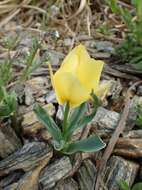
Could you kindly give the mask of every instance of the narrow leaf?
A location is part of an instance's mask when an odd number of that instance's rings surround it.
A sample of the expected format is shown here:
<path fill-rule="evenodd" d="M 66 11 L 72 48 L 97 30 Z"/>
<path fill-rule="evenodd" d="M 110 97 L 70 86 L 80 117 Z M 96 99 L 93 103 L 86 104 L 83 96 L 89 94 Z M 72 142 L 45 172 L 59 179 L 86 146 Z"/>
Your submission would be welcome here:
<path fill-rule="evenodd" d="M 72 116 L 71 114 L 71 120 L 70 120 L 68 129 L 64 135 L 65 139 L 70 139 L 71 136 L 76 129 L 83 128 L 93 119 L 96 113 L 97 109 L 100 105 L 101 104 L 99 99 L 98 98 L 94 93 L 92 90 L 91 94 L 92 100 L 93 98 L 93 103 L 94 107 L 93 110 L 91 114 L 85 116 L 85 111 L 86 113 L 87 109 L 86 103 L 81 104 L 74 112 Z"/>
<path fill-rule="evenodd" d="M 87 108 L 86 103 L 82 103 L 80 106 L 75 109 L 74 110 L 71 115 L 70 118 L 69 122 L 71 126 L 75 124 L 76 122 L 80 120 L 87 110 Z"/>
<path fill-rule="evenodd" d="M 81 140 L 70 144 L 69 145 L 65 150 L 64 148 L 64 153 L 68 154 L 72 154 L 78 152 L 95 152 L 100 150 L 104 148 L 105 147 L 105 143 L 96 135 L 92 136 L 91 136 L 86 139 Z"/>
<path fill-rule="evenodd" d="M 54 140 L 59 141 L 62 139 L 61 131 L 60 130 L 54 121 L 49 115 L 40 105 L 36 104 L 35 105 L 33 109 L 33 110 L 35 113 L 40 122 L 46 127 L 49 133 L 50 133 Z"/>
<path fill-rule="evenodd" d="M 135 184 L 132 189 L 133 190 L 142 190 L 142 182 Z"/>
<path fill-rule="evenodd" d="M 0 118 L 8 117 L 11 113 L 11 111 L 8 106 L 9 105 L 0 105 Z"/>
<path fill-rule="evenodd" d="M 118 183 L 118 184 L 120 188 L 120 190 L 131 190 L 128 185 L 126 181 L 122 180 L 121 179 Z"/>

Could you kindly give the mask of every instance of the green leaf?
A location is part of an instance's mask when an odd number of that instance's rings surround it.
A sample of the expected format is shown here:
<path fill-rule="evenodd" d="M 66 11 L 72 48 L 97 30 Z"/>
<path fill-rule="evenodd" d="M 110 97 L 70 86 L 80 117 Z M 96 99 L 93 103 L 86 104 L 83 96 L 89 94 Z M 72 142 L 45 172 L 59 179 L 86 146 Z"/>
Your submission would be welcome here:
<path fill-rule="evenodd" d="M 12 76 L 12 64 L 11 60 L 5 60 L 4 62 L 0 63 L 0 86 L 4 86 L 11 80 Z"/>
<path fill-rule="evenodd" d="M 69 125 L 71 126 L 75 125 L 79 120 L 80 122 L 80 120 L 84 115 L 87 110 L 87 106 L 86 103 L 82 103 L 80 106 L 75 109 L 74 110 L 71 115 L 69 121 Z"/>
<path fill-rule="evenodd" d="M 135 23 L 133 22 L 132 21 L 133 18 L 129 10 L 125 8 L 121 8 L 120 10 L 123 20 L 127 26 L 130 32 L 134 32 L 135 28 Z"/>
<path fill-rule="evenodd" d="M 142 182 L 135 184 L 132 188 L 132 190 L 142 190 Z"/>
<path fill-rule="evenodd" d="M 110 1 L 107 0 L 106 1 L 109 5 L 112 11 L 112 12 L 117 13 L 119 13 L 119 7 L 117 3 L 117 0 L 108 0 Z"/>
<path fill-rule="evenodd" d="M 94 115 L 96 113 L 97 109 L 101 104 L 100 100 L 99 99 L 95 94 L 93 90 L 91 93 L 91 97 L 93 98 L 93 102 L 94 110 L 93 109 Z"/>
<path fill-rule="evenodd" d="M 93 101 L 93 106 L 94 104 L 93 112 L 91 114 L 87 115 L 85 115 L 86 110 L 87 112 L 87 107 L 86 103 L 81 104 L 73 113 L 70 118 L 68 129 L 64 135 L 65 139 L 70 139 L 71 136 L 76 129 L 83 128 L 93 119 L 96 113 L 97 109 L 100 105 L 100 102 L 98 98 L 94 93 L 93 90 L 91 94 Z"/>
<path fill-rule="evenodd" d="M 78 152 L 95 152 L 100 150 L 104 148 L 105 147 L 105 143 L 96 135 L 92 136 L 91 136 L 86 139 L 81 140 L 70 144 L 62 151 L 67 154 L 72 154 Z"/>
<path fill-rule="evenodd" d="M 33 110 L 35 113 L 40 122 L 46 127 L 48 131 L 51 135 L 55 141 L 60 142 L 60 141 L 62 138 L 61 130 L 58 127 L 54 121 L 49 115 L 40 105 L 36 104 L 35 103 Z"/>
<path fill-rule="evenodd" d="M 12 112 L 16 111 L 17 107 L 17 97 L 15 92 L 14 91 L 10 94 L 9 94 L 5 91 L 4 99 L 4 103 L 8 105 L 8 106 L 11 111 Z"/>
<path fill-rule="evenodd" d="M 4 96 L 3 88 L 0 86 L 0 102 L 3 100 Z"/>
<path fill-rule="evenodd" d="M 138 17 L 139 20 L 142 20 L 142 1 L 138 0 L 132 0 L 132 4 L 134 5 L 136 9 L 136 13 Z"/>
<path fill-rule="evenodd" d="M 10 94 L 7 93 L 5 88 L 4 87 L 2 88 L 3 92 L 3 98 L 0 105 L 0 115 L 1 119 L 3 117 L 7 117 L 14 113 L 17 109 L 17 100 L 15 92 L 13 92 Z"/>
<path fill-rule="evenodd" d="M 11 113 L 11 110 L 10 110 L 8 105 L 0 105 L 0 118 L 8 117 Z"/>
<path fill-rule="evenodd" d="M 70 117 L 68 123 L 68 127 L 64 134 L 64 138 L 66 139 L 70 139 L 71 135 L 73 134 L 75 130 L 81 127 L 79 124 L 80 122 L 84 117 L 86 110 L 87 112 L 87 107 L 86 103 L 84 103 L 79 106 L 80 107 L 75 108 Z"/>
<path fill-rule="evenodd" d="M 131 190 L 128 185 L 126 181 L 122 180 L 120 180 L 118 184 L 119 184 L 120 190 Z"/>

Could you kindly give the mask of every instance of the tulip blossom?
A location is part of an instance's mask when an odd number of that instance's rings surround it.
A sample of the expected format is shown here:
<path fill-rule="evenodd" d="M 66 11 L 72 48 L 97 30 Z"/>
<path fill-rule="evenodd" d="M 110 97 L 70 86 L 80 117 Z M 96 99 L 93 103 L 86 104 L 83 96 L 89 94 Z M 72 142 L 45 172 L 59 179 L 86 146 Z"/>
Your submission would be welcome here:
<path fill-rule="evenodd" d="M 104 63 L 104 62 L 100 60 L 96 60 L 90 57 L 84 45 L 79 45 L 73 49 L 65 58 L 62 63 L 60 68 L 59 68 L 55 74 L 52 73 L 51 65 L 50 67 L 49 65 L 52 84 L 54 88 L 56 95 L 57 101 L 62 105 L 68 102 L 70 107 L 76 107 L 80 105 L 82 103 L 88 100 L 92 91 L 99 97 L 107 91 L 110 85 L 110 83 L 106 83 L 101 85 L 99 85 L 100 78 Z"/>

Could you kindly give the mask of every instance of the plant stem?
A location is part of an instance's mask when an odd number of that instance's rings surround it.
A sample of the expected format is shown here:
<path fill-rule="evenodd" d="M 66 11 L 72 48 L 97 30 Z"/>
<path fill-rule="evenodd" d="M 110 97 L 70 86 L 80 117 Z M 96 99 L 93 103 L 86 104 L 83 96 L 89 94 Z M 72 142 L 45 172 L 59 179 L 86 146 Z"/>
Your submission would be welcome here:
<path fill-rule="evenodd" d="M 67 124 L 69 112 L 70 108 L 69 103 L 68 101 L 65 106 L 64 116 L 63 125 L 63 129 L 62 127 L 63 132 L 64 134 L 67 128 Z"/>

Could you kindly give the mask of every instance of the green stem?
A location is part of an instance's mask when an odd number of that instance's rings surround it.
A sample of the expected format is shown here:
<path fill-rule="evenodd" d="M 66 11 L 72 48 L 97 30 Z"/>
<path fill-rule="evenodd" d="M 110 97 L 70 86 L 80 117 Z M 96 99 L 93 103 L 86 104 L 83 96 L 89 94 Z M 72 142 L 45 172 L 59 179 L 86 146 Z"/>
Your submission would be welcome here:
<path fill-rule="evenodd" d="M 64 116 L 63 125 L 63 130 L 62 128 L 63 132 L 64 134 L 67 128 L 67 124 L 69 112 L 70 108 L 69 103 L 68 101 L 65 106 Z"/>

